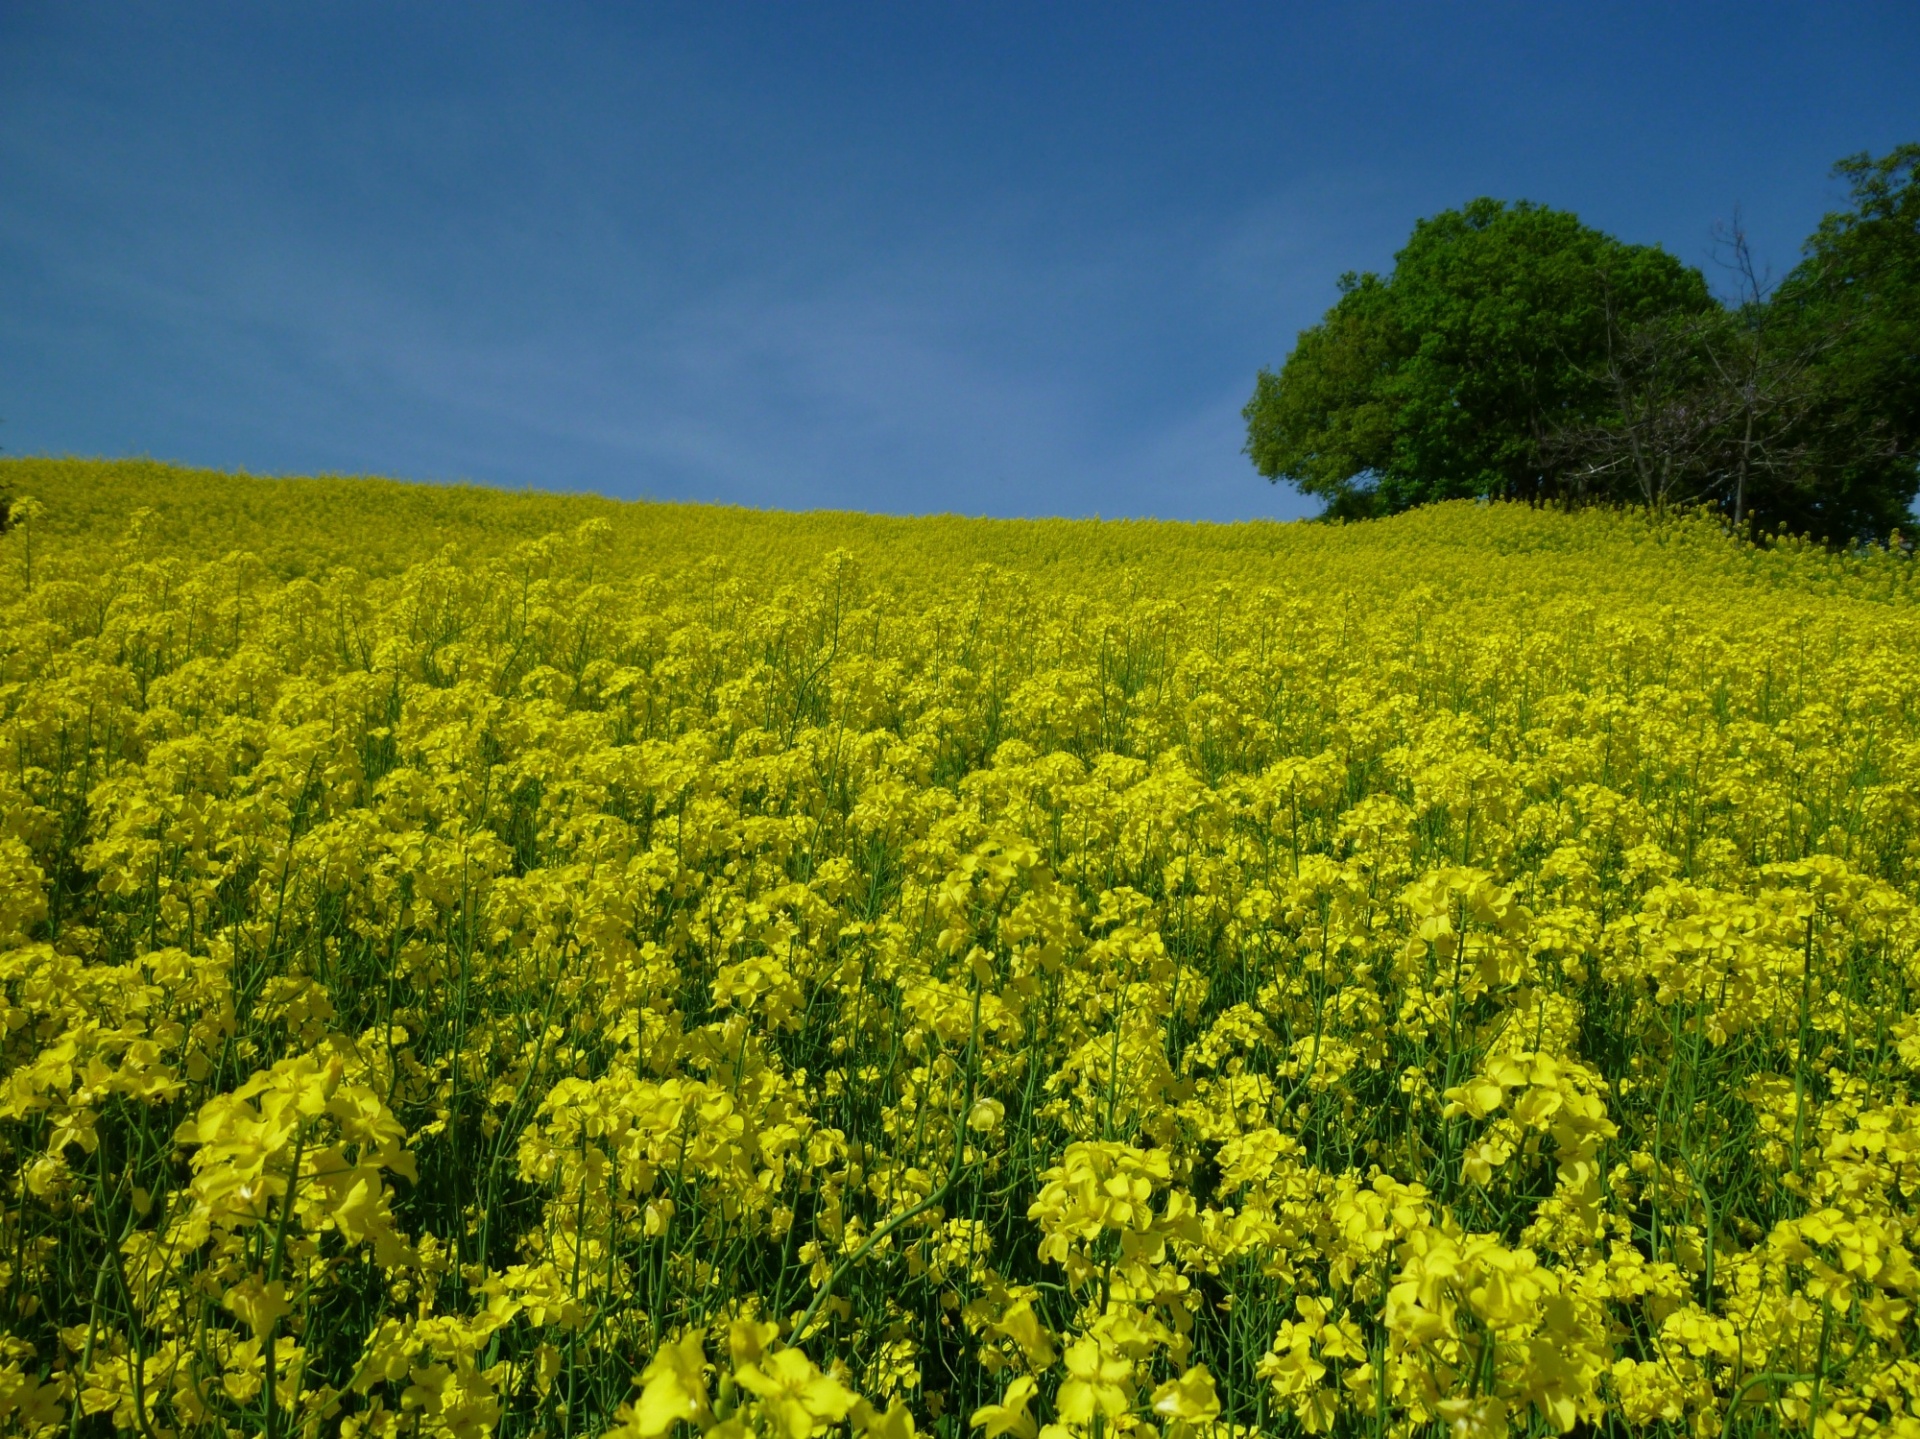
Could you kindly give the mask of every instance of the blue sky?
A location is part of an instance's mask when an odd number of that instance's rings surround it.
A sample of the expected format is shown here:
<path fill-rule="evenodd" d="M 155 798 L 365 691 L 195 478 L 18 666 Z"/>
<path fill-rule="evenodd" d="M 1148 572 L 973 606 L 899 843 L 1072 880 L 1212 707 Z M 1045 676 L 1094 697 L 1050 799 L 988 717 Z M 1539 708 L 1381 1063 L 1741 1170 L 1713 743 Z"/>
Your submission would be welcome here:
<path fill-rule="evenodd" d="M 1920 11 L 1911 4 L 1085 5 L 62 4 L 0 3 L 0 447 L 18 453 L 137 454 L 261 473 L 360 472 L 782 507 L 1227 519 L 1304 514 L 1306 504 L 1252 474 L 1238 413 L 1254 381 L 1332 301 L 1340 271 L 1386 267 L 1416 219 L 1482 194 L 1535 199 L 1704 265 L 1713 225 L 1740 210 L 1763 258 L 1784 271 L 1820 214 L 1840 201 L 1832 160 L 1920 137 Z"/>

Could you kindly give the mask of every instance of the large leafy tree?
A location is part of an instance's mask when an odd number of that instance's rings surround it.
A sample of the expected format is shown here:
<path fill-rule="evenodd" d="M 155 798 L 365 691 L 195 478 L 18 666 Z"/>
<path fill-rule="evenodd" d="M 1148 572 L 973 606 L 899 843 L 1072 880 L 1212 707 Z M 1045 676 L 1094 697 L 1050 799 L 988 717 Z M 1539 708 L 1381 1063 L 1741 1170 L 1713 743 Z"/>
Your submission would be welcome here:
<path fill-rule="evenodd" d="M 1880 534 L 1910 522 L 1910 508 L 1920 485 L 1920 144 L 1907 144 L 1876 160 L 1863 153 L 1839 162 L 1834 172 L 1850 184 L 1850 208 L 1827 215 L 1804 247 L 1803 259 L 1767 303 L 1782 341 L 1811 356 L 1807 377 L 1808 402 L 1784 438 L 1804 458 L 1791 477 L 1766 496 L 1781 522 L 1795 530 L 1837 539 Z"/>
<path fill-rule="evenodd" d="M 1542 449 L 1591 495 L 1657 506 L 1676 503 L 1717 504 L 1736 524 L 1785 529 L 1839 543 L 1878 538 L 1908 523 L 1920 473 L 1920 148 L 1908 145 L 1878 160 L 1862 155 L 1840 162 L 1835 172 L 1850 181 L 1852 206 L 1826 217 L 1805 246 L 1802 263 L 1770 294 L 1738 227 L 1721 234 L 1738 291 L 1724 305 L 1696 314 L 1611 325 L 1605 360 L 1595 369 L 1612 401 L 1597 414 L 1569 416 L 1547 433 Z"/>
<path fill-rule="evenodd" d="M 1261 473 L 1321 498 L 1332 516 L 1384 513 L 1443 498 L 1556 496 L 1578 481 L 1579 465 L 1542 440 L 1576 418 L 1598 416 L 1612 403 L 1604 366 L 1612 338 L 1647 323 L 1703 313 L 1714 306 L 1703 276 L 1657 247 L 1628 245 L 1581 223 L 1576 216 L 1537 205 L 1484 199 L 1420 222 L 1387 276 L 1349 274 L 1340 281 L 1340 299 L 1317 326 L 1303 332 L 1279 372 L 1262 370 L 1247 409 L 1248 451 Z"/>

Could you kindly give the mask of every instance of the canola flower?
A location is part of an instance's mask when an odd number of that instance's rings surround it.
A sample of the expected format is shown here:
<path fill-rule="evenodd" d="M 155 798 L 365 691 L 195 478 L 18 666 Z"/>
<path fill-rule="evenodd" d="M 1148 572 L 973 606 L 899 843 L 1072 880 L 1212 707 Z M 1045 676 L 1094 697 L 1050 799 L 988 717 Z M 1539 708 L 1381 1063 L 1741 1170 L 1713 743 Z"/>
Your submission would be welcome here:
<path fill-rule="evenodd" d="M 1915 1191 L 1920 1182 L 1920 591 L 1906 558 L 1731 543 L 1704 523 L 1454 505 L 1353 528 L 1031 524 L 797 516 L 337 482 L 259 482 L 138 465 L 14 462 L 7 477 L 37 501 L 0 555 L 0 1431 L 33 1435 L 566 1435 L 1061 1439 L 1614 1433 L 1920 1436 Z"/>

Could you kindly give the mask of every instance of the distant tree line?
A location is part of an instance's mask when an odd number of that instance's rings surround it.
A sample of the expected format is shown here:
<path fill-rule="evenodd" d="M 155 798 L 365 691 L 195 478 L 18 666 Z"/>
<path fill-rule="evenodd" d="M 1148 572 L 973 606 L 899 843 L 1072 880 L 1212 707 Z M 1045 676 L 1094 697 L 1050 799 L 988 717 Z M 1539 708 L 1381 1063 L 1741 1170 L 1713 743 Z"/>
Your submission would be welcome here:
<path fill-rule="evenodd" d="M 1790 274 L 1770 285 L 1737 222 L 1715 234 L 1732 293 L 1717 299 L 1704 274 L 1657 247 L 1626 244 L 1552 208 L 1484 199 L 1419 222 L 1388 276 L 1347 273 L 1336 305 L 1299 339 L 1279 371 L 1262 370 L 1246 410 L 1247 451 L 1260 473 L 1323 500 L 1327 518 L 1364 518 L 1452 497 L 1717 507 L 1738 527 L 1785 528 L 1842 543 L 1906 526 L 1920 480 L 1920 145 L 1906 145 L 1881 158 L 1849 157 L 1834 169 L 1849 185 L 1850 207 L 1824 217 Z"/>

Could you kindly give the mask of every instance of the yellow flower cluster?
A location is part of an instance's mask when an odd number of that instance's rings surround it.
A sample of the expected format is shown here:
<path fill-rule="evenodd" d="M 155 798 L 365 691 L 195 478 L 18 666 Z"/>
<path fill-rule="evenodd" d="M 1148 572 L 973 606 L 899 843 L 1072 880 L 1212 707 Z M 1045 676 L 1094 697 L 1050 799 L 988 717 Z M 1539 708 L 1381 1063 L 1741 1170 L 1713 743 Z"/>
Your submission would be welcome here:
<path fill-rule="evenodd" d="M 1138 1439 L 1612 1433 L 1920 1435 L 1920 588 L 1905 557 L 1732 544 L 1704 523 L 1456 504 L 1358 527 L 1204 527 L 794 516 L 335 482 L 264 482 L 137 466 L 15 461 L 6 478 L 41 501 L 0 552 L 0 1432 L 34 1435 L 529 1436 Z"/>

